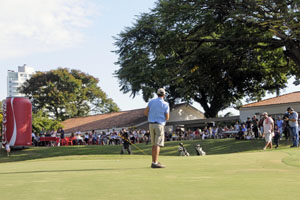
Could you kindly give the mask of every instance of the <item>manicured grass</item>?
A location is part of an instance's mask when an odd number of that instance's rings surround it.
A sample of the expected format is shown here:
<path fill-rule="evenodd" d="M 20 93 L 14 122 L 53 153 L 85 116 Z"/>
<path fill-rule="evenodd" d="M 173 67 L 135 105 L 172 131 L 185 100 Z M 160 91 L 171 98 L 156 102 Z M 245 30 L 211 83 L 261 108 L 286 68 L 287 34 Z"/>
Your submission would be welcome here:
<path fill-rule="evenodd" d="M 20 150 L 16 150 L 11 152 L 11 157 L 6 157 L 6 153 L 4 151 L 0 151 L 0 163 L 6 162 L 10 162 L 30 160 L 43 158 L 47 158 L 63 156 L 76 155 L 119 155 L 121 146 L 118 145 L 114 146 L 84 145 L 77 146 L 72 146 L 50 147 L 31 147 L 27 149 Z M 233 139 L 220 139 L 216 140 L 208 139 L 210 140 L 199 141 L 195 140 L 191 141 L 181 141 L 191 155 L 196 155 L 194 147 L 198 142 L 202 146 L 204 151 L 209 155 L 220 154 L 236 153 L 241 152 L 247 152 L 261 150 L 264 145 L 264 140 L 259 140 L 237 141 Z M 161 155 L 166 156 L 178 156 L 178 145 L 179 141 L 174 141 L 172 142 L 166 142 L 165 145 L 161 150 Z M 132 150 L 134 155 L 151 155 L 151 150 L 152 146 L 141 143 L 143 144 L 132 145 Z M 292 141 L 287 141 L 283 140 L 281 143 L 280 148 L 287 148 Z"/>
<path fill-rule="evenodd" d="M 140 200 L 167 199 L 234 199 L 240 200 L 249 199 L 299 199 L 298 189 L 300 185 L 300 148 L 294 149 L 287 148 L 288 142 L 281 142 L 285 144 L 279 149 L 261 151 L 264 141 L 236 141 L 230 140 L 207 140 L 200 143 L 209 156 L 201 157 L 196 156 L 184 157 L 179 157 L 177 151 L 177 142 L 167 143 L 160 158 L 161 163 L 168 165 L 166 169 L 150 169 L 150 163 L 151 157 L 137 150 L 133 150 L 135 155 L 119 155 L 120 146 L 87 146 L 44 148 L 32 148 L 12 153 L 10 158 L 5 157 L 5 153 L 1 150 L 0 167 L 0 177 L 2 181 L 0 189 L 0 199 L 46 199 L 136 199 Z M 192 154 L 194 154 L 193 146 L 200 141 L 183 141 Z M 141 145 L 137 146 L 149 155 L 151 146 Z"/>

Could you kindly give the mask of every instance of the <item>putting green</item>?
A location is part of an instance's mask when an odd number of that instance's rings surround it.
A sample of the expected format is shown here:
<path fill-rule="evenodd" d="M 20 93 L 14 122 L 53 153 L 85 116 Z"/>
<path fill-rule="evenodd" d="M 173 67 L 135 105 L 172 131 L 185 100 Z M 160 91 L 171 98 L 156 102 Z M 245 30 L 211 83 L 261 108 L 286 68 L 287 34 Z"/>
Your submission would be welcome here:
<path fill-rule="evenodd" d="M 300 170 L 299 149 L 285 149 L 281 150 L 262 151 L 216 155 L 201 157 L 193 156 L 189 157 L 161 156 L 159 160 L 168 167 L 164 169 L 150 169 L 150 163 L 151 157 L 140 155 L 90 155 L 64 156 L 15 162 L 0 163 L 0 177 L 1 181 L 0 196 L 4 200 L 17 199 L 27 200 L 38 199 L 48 200 L 57 199 L 134 199 L 140 200 L 169 199 L 232 199 L 242 200 L 249 199 L 294 199 L 299 199 L 298 189 L 300 185 Z"/>

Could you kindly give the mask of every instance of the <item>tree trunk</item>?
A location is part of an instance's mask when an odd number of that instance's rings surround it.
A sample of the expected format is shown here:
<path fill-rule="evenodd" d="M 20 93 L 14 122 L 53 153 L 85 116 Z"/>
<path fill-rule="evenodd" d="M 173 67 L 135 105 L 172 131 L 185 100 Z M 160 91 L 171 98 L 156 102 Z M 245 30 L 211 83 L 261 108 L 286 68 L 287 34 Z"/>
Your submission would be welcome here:
<path fill-rule="evenodd" d="M 298 42 L 292 41 L 288 41 L 285 46 L 286 47 L 286 51 L 284 52 L 286 56 L 287 56 L 294 61 L 296 65 L 297 65 L 299 69 L 300 67 L 300 44 Z"/>
<path fill-rule="evenodd" d="M 206 96 L 202 95 L 201 94 L 201 98 L 197 97 L 199 98 L 195 97 L 194 100 L 199 103 L 200 103 L 200 104 L 204 110 L 205 112 L 204 114 L 206 118 L 213 118 L 217 117 L 217 115 L 220 110 L 219 106 L 211 105 L 209 107 L 209 105 L 206 99 Z"/>

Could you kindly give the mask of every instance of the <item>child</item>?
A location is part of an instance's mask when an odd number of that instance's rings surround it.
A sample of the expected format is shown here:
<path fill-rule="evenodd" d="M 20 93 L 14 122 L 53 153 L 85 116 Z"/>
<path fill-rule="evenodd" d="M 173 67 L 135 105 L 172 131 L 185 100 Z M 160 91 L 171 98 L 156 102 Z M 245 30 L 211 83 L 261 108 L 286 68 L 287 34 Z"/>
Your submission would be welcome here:
<path fill-rule="evenodd" d="M 276 146 L 274 147 L 277 148 L 278 148 L 280 136 L 280 130 L 277 124 L 275 124 L 274 127 L 274 142 Z"/>
<path fill-rule="evenodd" d="M 8 143 L 6 143 L 5 148 L 7 152 L 7 156 L 9 156 L 10 152 L 10 147 Z"/>

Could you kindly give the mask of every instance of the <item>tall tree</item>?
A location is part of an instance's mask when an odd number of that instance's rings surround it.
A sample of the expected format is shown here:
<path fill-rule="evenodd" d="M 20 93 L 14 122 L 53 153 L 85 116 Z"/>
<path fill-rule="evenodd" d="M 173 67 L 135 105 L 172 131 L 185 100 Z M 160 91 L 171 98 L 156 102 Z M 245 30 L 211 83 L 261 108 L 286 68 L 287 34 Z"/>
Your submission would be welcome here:
<path fill-rule="evenodd" d="M 88 115 L 90 113 L 104 113 L 118 111 L 119 109 L 112 99 L 108 98 L 106 94 L 97 85 L 99 80 L 92 76 L 84 73 L 78 70 L 71 70 L 64 68 L 59 68 L 59 69 L 46 72 L 38 72 L 30 79 L 20 88 L 20 92 L 33 99 L 32 102 L 35 113 L 40 110 L 46 110 L 49 114 L 50 117 L 54 117 L 58 120 L 64 120 L 69 118 Z"/>
<path fill-rule="evenodd" d="M 239 10 L 233 6 L 239 2 L 250 3 L 256 1 L 233 1 L 205 0 L 193 1 L 171 0 L 161 0 L 151 12 L 142 14 L 133 26 L 120 33 L 116 39 L 117 50 L 115 51 L 119 56 L 118 63 L 121 68 L 115 72 L 120 81 L 121 90 L 126 93 L 130 92 L 134 96 L 141 90 L 145 101 L 152 97 L 153 92 L 159 87 L 166 87 L 168 94 L 167 98 L 173 103 L 179 100 L 189 101 L 193 100 L 201 104 L 207 117 L 215 117 L 219 111 L 224 109 L 248 95 L 251 99 L 260 99 L 268 91 L 274 91 L 286 87 L 287 80 L 296 69 L 294 63 L 286 59 L 284 51 L 273 38 L 274 34 L 262 26 L 255 26 L 245 23 L 240 23 L 231 16 L 239 16 Z M 242 40 L 251 36 L 252 40 Z"/>

